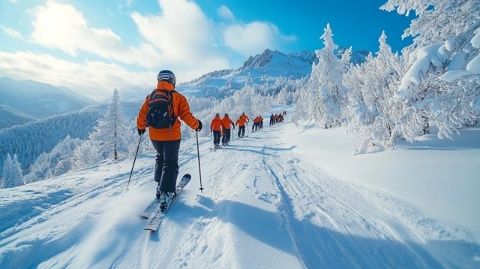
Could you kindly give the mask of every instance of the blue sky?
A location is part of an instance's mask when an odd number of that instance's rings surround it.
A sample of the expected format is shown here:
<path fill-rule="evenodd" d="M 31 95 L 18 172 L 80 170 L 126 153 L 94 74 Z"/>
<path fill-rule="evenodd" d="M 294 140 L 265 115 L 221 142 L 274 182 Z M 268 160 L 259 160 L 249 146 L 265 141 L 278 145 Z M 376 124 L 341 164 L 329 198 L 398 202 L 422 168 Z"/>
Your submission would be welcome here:
<path fill-rule="evenodd" d="M 94 98 L 102 98 L 110 95 L 113 88 L 130 89 L 151 88 L 158 69 L 169 68 L 176 72 L 179 81 L 186 81 L 213 70 L 237 67 L 249 56 L 270 48 L 288 52 L 321 48 L 322 43 L 319 39 L 328 21 L 333 29 L 335 42 L 344 47 L 353 46 L 354 50 L 364 49 L 375 51 L 379 34 L 385 29 L 393 49 L 397 51 L 409 44 L 410 40 L 401 40 L 400 36 L 409 23 L 408 18 L 378 10 L 385 0 L 355 1 L 351 0 L 337 1 L 304 1 L 300 4 L 291 1 L 275 0 L 246 1 L 242 0 L 221 1 L 217 0 L 119 0 L 115 1 L 71 0 L 0 0 L 0 76 L 4 75 L 19 79 L 30 79 L 68 87 Z"/>

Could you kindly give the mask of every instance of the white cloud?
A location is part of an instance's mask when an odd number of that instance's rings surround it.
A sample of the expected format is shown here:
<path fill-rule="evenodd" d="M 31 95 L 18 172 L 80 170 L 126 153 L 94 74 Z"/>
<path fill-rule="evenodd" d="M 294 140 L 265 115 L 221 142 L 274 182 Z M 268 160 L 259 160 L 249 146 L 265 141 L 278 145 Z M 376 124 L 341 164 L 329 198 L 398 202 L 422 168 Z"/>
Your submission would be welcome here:
<path fill-rule="evenodd" d="M 273 49 L 278 49 L 281 44 L 285 42 L 291 42 L 295 40 L 295 36 L 286 36 L 281 33 L 276 25 L 268 22 L 260 22 L 257 21 L 246 24 L 239 23 L 226 26 L 223 31 L 223 36 L 226 46 L 246 56 L 248 56 L 259 53 L 268 48 Z"/>
<path fill-rule="evenodd" d="M 88 25 L 88 23 L 81 12 L 77 10 L 73 6 L 52 1 L 47 1 L 46 5 L 35 8 L 33 12 L 34 17 L 33 26 L 32 41 L 44 46 L 59 49 L 75 57 L 79 51 L 83 51 L 95 54 L 107 59 L 117 61 L 128 64 L 134 64 L 149 68 L 156 67 L 157 63 L 162 60 L 158 51 L 152 46 L 147 44 L 143 44 L 138 47 L 128 47 L 122 42 L 121 38 L 108 28 L 95 28 Z"/>
<path fill-rule="evenodd" d="M 195 2 L 184 0 L 158 0 L 162 13 L 154 15 L 143 15 L 135 12 L 131 16 L 137 26 L 142 37 L 161 52 L 163 61 L 161 66 L 180 69 L 187 77 L 191 78 L 199 76 L 209 71 L 229 67 L 229 62 L 220 52 L 216 40 L 218 37 L 215 26 L 206 16 Z"/>
<path fill-rule="evenodd" d="M 0 26 L 1 30 L 6 34 L 10 36 L 18 39 L 22 39 L 23 37 L 23 35 L 18 31 L 12 28 L 11 28 L 4 26 Z"/>
<path fill-rule="evenodd" d="M 20 52 L 12 53 L 0 51 L 0 73 L 13 78 L 22 80 L 27 79 L 39 81 L 46 83 L 67 87 L 77 92 L 98 100 L 110 96 L 114 88 L 125 91 L 141 88 L 148 89 L 154 87 L 156 75 L 154 72 L 133 72 L 125 69 L 120 66 L 97 61 L 90 61 L 83 63 L 74 63 L 56 58 L 50 55 L 40 55 L 29 52 Z"/>
<path fill-rule="evenodd" d="M 17 0 L 8 0 L 10 3 L 15 4 L 17 3 Z"/>
<path fill-rule="evenodd" d="M 136 46 L 129 46 L 115 33 L 111 29 L 94 27 L 89 23 L 81 12 L 71 5 L 51 0 L 33 9 L 33 31 L 29 38 L 9 27 L 1 27 L 2 31 L 11 36 L 28 40 L 38 45 L 60 50 L 74 57 L 80 52 L 85 52 L 99 56 L 105 60 L 79 62 L 63 60 L 47 54 L 36 54 L 32 52 L 0 52 L 0 73 L 17 79 L 29 79 L 68 87 L 78 92 L 97 99 L 110 96 L 113 88 L 122 90 L 144 88 L 149 89 L 154 86 L 154 79 L 157 71 L 166 68 L 171 69 L 175 72 L 179 81 L 187 81 L 211 71 L 230 67 L 229 60 L 233 60 L 232 50 L 249 56 L 266 48 L 277 48 L 281 43 L 291 41 L 292 37 L 283 35 L 274 24 L 267 22 L 253 22 L 246 24 L 237 21 L 233 13 L 224 5 L 218 11 L 226 21 L 218 24 L 208 18 L 194 1 L 186 0 L 157 0 L 161 11 L 157 14 L 149 15 L 134 13 L 130 15 L 144 41 Z M 131 63 L 141 68 L 133 69 Z"/>
<path fill-rule="evenodd" d="M 235 21 L 236 19 L 234 15 L 230 9 L 227 6 L 223 5 L 217 9 L 217 11 L 218 15 L 222 18 L 227 21 Z"/>

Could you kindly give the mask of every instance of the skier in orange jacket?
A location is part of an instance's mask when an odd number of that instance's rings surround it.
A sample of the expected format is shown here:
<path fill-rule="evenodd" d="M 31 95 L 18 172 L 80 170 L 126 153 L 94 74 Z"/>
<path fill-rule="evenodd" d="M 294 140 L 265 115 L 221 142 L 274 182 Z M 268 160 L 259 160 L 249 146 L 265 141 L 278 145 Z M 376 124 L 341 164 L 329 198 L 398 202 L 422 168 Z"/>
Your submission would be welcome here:
<path fill-rule="evenodd" d="M 229 117 L 228 113 L 227 112 L 222 120 L 223 135 L 222 138 L 222 145 L 225 146 L 229 144 L 231 133 L 231 129 L 232 125 L 234 130 L 235 129 L 235 125 L 234 123 Z"/>
<path fill-rule="evenodd" d="M 202 129 L 202 122 L 194 117 L 191 112 L 186 98 L 181 94 L 175 90 L 176 80 L 174 73 L 169 70 L 161 70 L 157 77 L 157 85 L 155 90 L 147 96 L 139 111 L 137 119 L 137 126 L 138 134 L 142 135 L 148 126 L 149 130 L 149 136 L 153 145 L 157 152 L 154 179 L 158 183 L 156 195 L 159 200 L 161 206 L 166 206 L 167 199 L 175 195 L 176 187 L 176 182 L 179 171 L 178 159 L 181 136 L 181 120 L 194 130 L 199 131 Z"/>
<path fill-rule="evenodd" d="M 237 124 L 239 126 L 238 135 L 239 138 L 245 136 L 245 125 L 248 123 L 249 119 L 247 115 L 244 114 L 246 113 L 242 113 L 242 114 L 236 122 L 236 126 Z"/>
<path fill-rule="evenodd" d="M 258 131 L 259 125 L 259 118 L 258 116 L 254 118 L 252 128 L 252 132 L 256 131 L 257 129 Z"/>
<path fill-rule="evenodd" d="M 222 129 L 223 129 L 222 125 L 222 121 L 220 117 L 219 113 L 216 113 L 215 117 L 211 122 L 210 128 L 212 133 L 213 133 L 214 139 L 214 147 L 216 150 L 219 146 L 220 142 L 220 138 L 222 134 Z"/>

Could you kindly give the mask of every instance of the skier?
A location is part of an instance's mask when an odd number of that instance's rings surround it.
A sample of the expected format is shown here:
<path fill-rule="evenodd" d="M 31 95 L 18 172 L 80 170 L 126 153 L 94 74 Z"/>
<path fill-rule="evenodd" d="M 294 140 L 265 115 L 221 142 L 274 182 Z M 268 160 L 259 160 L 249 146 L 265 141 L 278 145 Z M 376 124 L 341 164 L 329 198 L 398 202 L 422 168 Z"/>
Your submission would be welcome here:
<path fill-rule="evenodd" d="M 259 129 L 260 125 L 260 117 L 258 116 L 256 117 L 255 117 L 253 121 L 252 132 L 257 131 Z"/>
<path fill-rule="evenodd" d="M 228 113 L 227 112 L 224 116 L 224 117 L 222 120 L 222 126 L 223 130 L 222 145 L 224 146 L 228 145 L 228 144 L 230 140 L 231 133 L 231 129 L 232 125 L 234 130 L 235 129 L 235 125 L 234 123 L 229 117 Z"/>
<path fill-rule="evenodd" d="M 219 148 L 220 140 L 220 138 L 222 134 L 222 121 L 220 117 L 219 113 L 216 113 L 215 117 L 211 122 L 210 128 L 213 133 L 214 139 L 214 149 L 215 149 Z"/>
<path fill-rule="evenodd" d="M 268 125 L 272 126 L 274 123 L 274 114 L 271 114 L 270 119 L 270 124 Z"/>
<path fill-rule="evenodd" d="M 260 115 L 259 114 L 258 122 L 259 126 L 258 126 L 261 130 L 263 127 L 263 120 L 264 120 L 262 116 Z"/>
<path fill-rule="evenodd" d="M 197 132 L 202 130 L 202 122 L 194 117 L 191 112 L 187 99 L 181 94 L 175 90 L 176 80 L 174 73 L 169 70 L 161 70 L 157 77 L 157 86 L 146 98 L 138 113 L 137 122 L 138 135 L 143 135 L 147 127 L 149 128 L 149 136 L 152 143 L 157 152 L 154 179 L 158 184 L 156 192 L 156 196 L 160 203 L 162 209 L 166 208 L 168 200 L 176 195 L 176 182 L 179 171 L 178 158 L 181 139 L 181 120 Z"/>
<path fill-rule="evenodd" d="M 247 115 L 244 114 L 246 113 L 242 113 L 242 114 L 236 122 L 236 126 L 237 124 L 239 126 L 238 135 L 239 138 L 245 136 L 245 125 L 248 123 L 249 119 Z"/>

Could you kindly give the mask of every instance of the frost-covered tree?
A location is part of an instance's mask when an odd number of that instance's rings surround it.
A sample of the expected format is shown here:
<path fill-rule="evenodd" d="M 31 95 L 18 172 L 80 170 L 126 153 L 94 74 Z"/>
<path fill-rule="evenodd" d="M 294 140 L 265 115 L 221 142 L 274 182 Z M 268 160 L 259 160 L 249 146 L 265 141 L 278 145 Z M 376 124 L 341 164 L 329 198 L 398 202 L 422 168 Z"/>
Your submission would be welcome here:
<path fill-rule="evenodd" d="M 342 111 L 342 107 L 345 103 L 346 90 L 342 83 L 342 78 L 343 74 L 346 70 L 345 60 L 349 58 L 350 49 L 346 51 L 344 56 L 342 56 L 343 60 L 338 57 L 335 52 L 338 46 L 333 42 L 333 33 L 328 23 L 321 38 L 324 44 L 324 48 L 316 51 L 317 60 L 312 66 L 312 70 L 309 79 L 301 93 L 297 105 L 297 117 L 304 117 L 305 120 L 313 120 L 322 127 L 327 128 L 341 124 L 343 122 Z"/>
<path fill-rule="evenodd" d="M 449 137 L 465 124 L 478 119 L 479 109 L 474 105 L 478 102 L 480 95 L 479 87 L 480 69 L 479 46 L 475 46 L 475 35 L 480 27 L 480 0 L 435 0 L 431 1 L 421 0 L 390 0 L 382 8 L 389 11 L 395 10 L 400 14 L 408 15 L 412 10 L 417 16 L 403 35 L 414 37 L 414 44 L 405 50 L 408 64 L 408 69 L 402 78 L 395 96 L 396 102 L 404 107 L 403 113 L 398 117 L 395 133 L 407 139 L 411 140 L 428 130 L 431 123 L 438 128 L 438 134 L 440 138 Z"/>
<path fill-rule="evenodd" d="M 14 154 L 13 159 L 10 154 L 7 154 L 7 156 L 4 162 L 3 167 L 3 177 L 1 183 L 1 187 L 4 188 L 10 188 L 25 184 L 24 183 L 23 180 L 21 165 L 18 161 L 17 156 L 18 155 Z"/>
<path fill-rule="evenodd" d="M 390 146 L 393 128 L 395 127 L 395 120 L 396 114 L 401 108 L 394 106 L 391 101 L 398 86 L 401 76 L 403 72 L 400 57 L 393 53 L 387 42 L 387 36 L 383 31 L 379 39 L 379 49 L 375 56 L 368 55 L 364 63 L 351 67 L 349 71 L 344 75 L 343 80 L 345 86 L 349 88 L 348 103 L 345 108 L 345 115 L 347 119 L 349 130 L 355 133 L 359 141 L 355 149 L 357 153 L 363 153 L 373 146 L 379 146 L 383 148 Z"/>
<path fill-rule="evenodd" d="M 80 145 L 81 140 L 77 139 L 73 139 L 68 135 L 64 140 L 60 141 L 49 153 L 43 153 L 39 156 L 35 162 L 30 168 L 30 173 L 25 176 L 24 179 L 25 183 L 28 183 L 49 178 L 50 177 L 60 175 L 65 173 L 69 171 L 74 168 L 73 159 L 73 153 L 76 148 Z"/>
<path fill-rule="evenodd" d="M 98 106 L 88 107 L 81 110 L 58 115 L 5 129 L 0 130 L 0 168 L 3 163 L 4 159 L 9 152 L 15 152 L 24 170 L 31 166 L 42 153 L 49 152 L 62 140 L 68 135 L 73 138 L 86 139 L 95 126 L 98 119 L 107 110 L 103 104 Z"/>
<path fill-rule="evenodd" d="M 86 165 L 97 163 L 100 161 L 110 159 L 116 160 L 125 158 L 130 155 L 133 142 L 134 141 L 132 129 L 128 127 L 121 112 L 119 107 L 120 101 L 119 95 L 117 90 L 115 89 L 112 100 L 107 111 L 99 121 L 97 125 L 87 139 L 79 146 L 74 151 L 73 156 L 76 167 L 82 167 Z"/>

